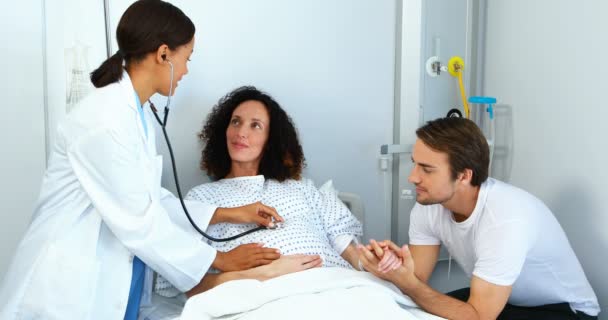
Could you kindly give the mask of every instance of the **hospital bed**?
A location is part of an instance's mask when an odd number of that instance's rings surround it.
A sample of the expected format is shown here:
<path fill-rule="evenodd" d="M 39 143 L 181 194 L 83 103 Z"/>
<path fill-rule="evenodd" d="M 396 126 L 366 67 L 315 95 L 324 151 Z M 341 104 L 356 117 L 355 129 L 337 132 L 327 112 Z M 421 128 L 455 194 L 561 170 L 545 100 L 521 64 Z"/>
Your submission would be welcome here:
<path fill-rule="evenodd" d="M 239 319 L 243 320 L 256 319 L 373 319 L 377 318 L 394 319 L 427 319 L 431 320 L 442 319 L 420 310 L 408 297 L 402 295 L 395 286 L 368 273 L 338 268 L 317 268 L 280 277 L 262 282 L 250 279 L 227 282 L 204 293 L 195 296 L 187 301 L 183 294 L 171 299 L 153 294 L 151 306 L 141 309 L 139 320 L 164 320 Z M 339 192 L 333 188 L 330 180 L 318 189 L 335 192 L 355 216 L 364 224 L 364 208 L 360 197 L 353 193 Z"/>
<path fill-rule="evenodd" d="M 293 320 L 326 319 L 347 319 L 354 320 L 385 319 L 420 320 L 434 320 L 443 319 L 420 310 L 408 297 L 402 295 L 396 287 L 367 273 L 339 268 L 316 268 L 260 282 L 256 279 L 230 281 L 201 294 L 194 296 L 185 303 L 183 298 L 168 299 L 158 296 L 154 297 L 155 309 L 142 309 L 139 320 L 203 320 L 220 319 L 224 320 L 287 319 Z"/>

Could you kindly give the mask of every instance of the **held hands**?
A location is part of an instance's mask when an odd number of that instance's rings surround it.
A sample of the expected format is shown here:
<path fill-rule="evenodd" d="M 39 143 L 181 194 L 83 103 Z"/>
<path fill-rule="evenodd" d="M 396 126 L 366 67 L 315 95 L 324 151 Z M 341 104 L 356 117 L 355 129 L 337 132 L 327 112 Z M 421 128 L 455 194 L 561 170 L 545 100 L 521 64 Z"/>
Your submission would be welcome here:
<path fill-rule="evenodd" d="M 365 269 L 380 278 L 394 283 L 398 281 L 404 281 L 408 282 L 417 280 L 414 271 L 414 263 L 407 245 L 400 247 L 388 240 L 377 242 L 374 240 L 370 240 L 370 244 L 366 246 L 359 245 L 358 247 L 361 264 Z"/>
<path fill-rule="evenodd" d="M 260 266 L 269 264 L 281 257 L 280 251 L 273 248 L 264 248 L 262 243 L 252 243 L 241 245 L 227 252 L 222 252 L 218 251 L 215 259 L 212 265 L 215 268 L 223 272 L 244 270 Z"/>
<path fill-rule="evenodd" d="M 251 204 L 239 207 L 229 208 L 218 208 L 215 215 L 212 218 L 210 223 L 213 224 L 221 222 L 225 222 L 241 224 L 246 223 L 255 223 L 262 226 L 273 228 L 276 222 L 284 222 L 284 219 L 278 214 L 274 208 L 265 205 L 260 202 L 256 202 Z"/>

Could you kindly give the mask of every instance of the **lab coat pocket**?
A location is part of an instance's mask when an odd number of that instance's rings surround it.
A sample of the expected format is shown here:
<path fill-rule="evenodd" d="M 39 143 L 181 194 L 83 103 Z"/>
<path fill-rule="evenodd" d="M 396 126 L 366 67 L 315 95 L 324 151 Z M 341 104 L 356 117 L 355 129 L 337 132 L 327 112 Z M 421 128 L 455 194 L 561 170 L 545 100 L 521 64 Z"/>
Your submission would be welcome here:
<path fill-rule="evenodd" d="M 71 252 L 68 247 L 50 244 L 45 252 L 39 257 L 30 280 L 25 290 L 22 305 L 19 309 L 19 319 L 83 319 L 88 318 L 95 292 L 100 266 L 94 255 L 83 257 Z"/>

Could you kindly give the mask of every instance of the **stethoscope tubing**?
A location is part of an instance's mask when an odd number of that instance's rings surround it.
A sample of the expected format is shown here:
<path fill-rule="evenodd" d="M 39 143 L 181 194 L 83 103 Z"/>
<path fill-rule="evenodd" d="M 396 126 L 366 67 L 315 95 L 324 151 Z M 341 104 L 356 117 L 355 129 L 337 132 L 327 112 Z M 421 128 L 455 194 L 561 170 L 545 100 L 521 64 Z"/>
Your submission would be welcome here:
<path fill-rule="evenodd" d="M 198 232 L 204 237 L 214 242 L 225 242 L 237 239 L 249 234 L 267 228 L 262 226 L 254 228 L 233 236 L 226 238 L 216 238 L 211 236 L 206 233 L 195 223 L 185 205 L 179 182 L 174 154 L 166 129 L 166 125 L 169 111 L 169 107 L 173 90 L 173 66 L 171 62 L 167 61 L 169 63 L 171 70 L 171 75 L 169 95 L 167 99 L 167 103 L 164 109 L 164 114 L 162 122 L 153 103 L 149 100 L 150 107 L 157 121 L 162 129 L 163 133 L 170 155 L 175 185 L 182 208 L 188 220 L 193 227 Z"/>

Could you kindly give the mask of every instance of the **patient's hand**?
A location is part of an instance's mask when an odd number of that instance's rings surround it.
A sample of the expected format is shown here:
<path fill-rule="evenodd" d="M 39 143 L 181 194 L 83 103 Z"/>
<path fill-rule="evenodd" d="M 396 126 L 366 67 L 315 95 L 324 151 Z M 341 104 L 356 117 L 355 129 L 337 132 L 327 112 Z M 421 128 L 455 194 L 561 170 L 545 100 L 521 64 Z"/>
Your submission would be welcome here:
<path fill-rule="evenodd" d="M 376 242 L 375 240 L 371 240 L 368 249 L 374 253 L 378 259 L 381 259 L 378 264 L 378 270 L 383 273 L 387 273 L 388 272 L 396 269 L 404 263 L 404 259 L 402 249 L 391 241 L 387 240 L 380 242 Z"/>
<path fill-rule="evenodd" d="M 244 270 L 269 264 L 281 257 L 279 250 L 272 248 L 264 248 L 262 243 L 253 243 L 241 245 L 227 252 L 222 252 L 218 251 L 215 259 L 212 265 L 215 268 L 223 272 Z"/>
<path fill-rule="evenodd" d="M 417 279 L 414 272 L 414 263 L 407 245 L 400 247 L 390 241 L 383 241 L 380 244 L 372 239 L 369 246 L 359 246 L 361 262 L 365 269 L 380 278 L 394 283 L 401 282 L 406 286 L 411 283 L 415 283 Z"/>
<path fill-rule="evenodd" d="M 189 297 L 201 293 L 225 282 L 233 280 L 248 279 L 256 279 L 261 281 L 266 280 L 283 275 L 308 269 L 322 266 L 322 259 L 317 255 L 285 255 L 269 264 L 247 270 L 230 272 L 225 272 L 217 274 L 206 274 L 200 282 L 185 294 Z"/>
<path fill-rule="evenodd" d="M 299 254 L 295 255 L 285 255 L 269 264 L 253 269 L 254 272 L 259 272 L 258 276 L 258 280 L 265 280 L 291 273 L 306 270 L 308 269 L 322 266 L 322 261 L 319 255 L 310 255 Z"/>

